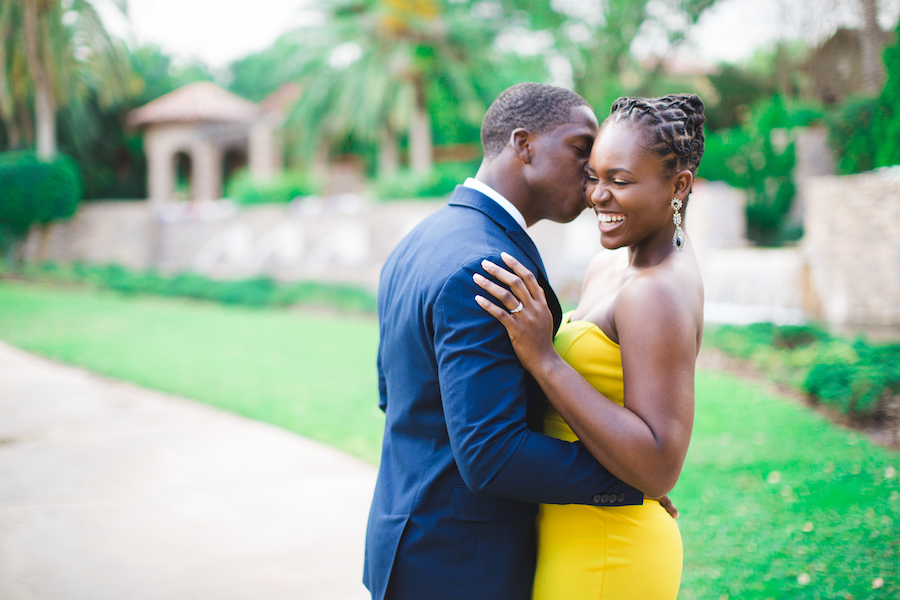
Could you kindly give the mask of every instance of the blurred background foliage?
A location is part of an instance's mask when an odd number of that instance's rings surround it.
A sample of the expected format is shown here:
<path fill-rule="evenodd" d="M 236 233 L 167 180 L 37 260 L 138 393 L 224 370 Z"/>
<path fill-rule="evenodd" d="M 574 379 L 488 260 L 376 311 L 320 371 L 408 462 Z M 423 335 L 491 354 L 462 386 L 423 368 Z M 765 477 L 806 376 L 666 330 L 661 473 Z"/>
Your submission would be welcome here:
<path fill-rule="evenodd" d="M 562 84 L 584 95 L 601 118 L 615 97 L 692 91 L 701 95 L 707 106 L 707 151 L 699 175 L 746 189 L 749 238 L 759 245 L 777 245 L 797 239 L 803 232 L 789 219 L 795 192 L 796 132 L 806 126 L 826 127 L 840 173 L 854 173 L 900 162 L 900 109 L 900 47 L 896 30 L 885 31 L 877 18 L 895 10 L 889 0 L 828 0 L 816 9 L 822 13 L 855 14 L 854 27 L 842 27 L 814 43 L 799 25 L 796 39 L 784 39 L 741 62 L 713 67 L 685 64 L 677 52 L 703 13 L 724 0 L 337 0 L 316 3 L 322 22 L 284 34 L 267 48 L 235 61 L 222 71 L 173 59 L 158 47 L 129 45 L 109 35 L 90 0 L 3 0 L 0 9 L 0 151 L 33 150 L 42 161 L 61 153 L 72 157 L 80 172 L 84 199 L 140 199 L 146 196 L 146 164 L 139 133 L 125 126 L 127 112 L 193 81 L 213 81 L 256 103 L 289 84 L 299 91 L 282 128 L 287 173 L 276 182 L 254 182 L 238 172 L 225 191 L 241 203 L 284 202 L 289 194 L 327 193 L 326 165 L 350 156 L 362 165 L 372 193 L 380 198 L 441 197 L 478 166 L 480 121 L 489 103 L 506 87 L 521 80 Z M 653 39 L 654 51 L 634 52 L 641 40 Z M 125 12 L 125 1 L 113 0 Z"/>

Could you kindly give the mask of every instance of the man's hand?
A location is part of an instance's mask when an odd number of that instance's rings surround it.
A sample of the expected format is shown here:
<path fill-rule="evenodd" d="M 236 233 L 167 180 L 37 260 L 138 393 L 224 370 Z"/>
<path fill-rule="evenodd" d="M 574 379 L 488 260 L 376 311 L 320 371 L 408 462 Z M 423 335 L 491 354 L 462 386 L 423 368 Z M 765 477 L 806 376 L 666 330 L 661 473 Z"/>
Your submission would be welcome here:
<path fill-rule="evenodd" d="M 677 507 L 674 505 L 668 495 L 665 495 L 659 498 L 650 498 L 649 496 L 645 496 L 645 498 L 649 498 L 658 501 L 665 510 L 670 514 L 673 519 L 678 518 L 679 514 Z"/>

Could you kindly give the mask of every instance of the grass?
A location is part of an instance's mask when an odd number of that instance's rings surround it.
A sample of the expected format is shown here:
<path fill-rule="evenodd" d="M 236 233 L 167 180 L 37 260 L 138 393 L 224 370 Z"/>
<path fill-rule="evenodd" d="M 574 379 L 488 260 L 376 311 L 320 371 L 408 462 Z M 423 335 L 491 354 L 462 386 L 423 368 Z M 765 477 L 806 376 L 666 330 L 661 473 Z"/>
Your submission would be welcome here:
<path fill-rule="evenodd" d="M 265 310 L 196 301 L 145 296 L 127 298 L 108 291 L 57 288 L 0 279 L 0 338 L 18 347 L 102 374 L 200 401 L 324 441 L 371 462 L 377 462 L 384 419 L 377 405 L 377 373 L 376 369 L 377 327 L 374 318 L 357 315 L 330 316 L 321 311 Z"/>
<path fill-rule="evenodd" d="M 759 598 L 828 599 L 898 598 L 900 589 L 900 455 L 874 445 L 858 433 L 840 429 L 813 411 L 774 394 L 764 385 L 745 381 L 726 374 L 700 371 L 697 378 L 697 406 L 694 433 L 685 468 L 672 497 L 683 512 L 679 523 L 685 544 L 685 564 L 681 599 Z"/>
<path fill-rule="evenodd" d="M 859 434 L 840 429 L 812 411 L 772 393 L 767 387 L 723 373 L 700 371 L 697 378 L 697 414 L 689 457 L 673 497 L 683 515 L 679 521 L 685 545 L 685 563 L 681 599 L 894 599 L 900 595 L 900 456 L 872 444 Z M 213 303 L 150 297 L 124 297 L 111 292 L 61 288 L 0 280 L 0 340 L 100 373 L 203 401 L 330 443 L 375 464 L 384 420 L 377 408 L 375 360 L 377 329 L 372 317 L 221 306 Z"/>

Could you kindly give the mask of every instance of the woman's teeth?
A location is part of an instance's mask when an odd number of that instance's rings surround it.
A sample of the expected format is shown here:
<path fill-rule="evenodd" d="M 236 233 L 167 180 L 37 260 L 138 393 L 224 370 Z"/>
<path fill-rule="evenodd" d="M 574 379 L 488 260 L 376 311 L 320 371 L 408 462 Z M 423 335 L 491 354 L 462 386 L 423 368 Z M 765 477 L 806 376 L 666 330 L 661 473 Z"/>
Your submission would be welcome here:
<path fill-rule="evenodd" d="M 618 214 L 598 213 L 598 221 L 601 223 L 613 223 L 620 222 L 624 220 L 624 216 Z"/>

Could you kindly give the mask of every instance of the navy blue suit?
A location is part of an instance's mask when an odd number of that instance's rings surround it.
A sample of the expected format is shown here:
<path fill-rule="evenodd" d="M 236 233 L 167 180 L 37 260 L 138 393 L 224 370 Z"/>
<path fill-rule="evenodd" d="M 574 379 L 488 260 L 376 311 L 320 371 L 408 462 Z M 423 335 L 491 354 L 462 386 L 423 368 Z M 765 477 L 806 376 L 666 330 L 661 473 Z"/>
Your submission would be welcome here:
<path fill-rule="evenodd" d="M 428 217 L 400 242 L 383 267 L 378 296 L 380 339 L 378 358 L 380 401 L 386 420 L 380 468 L 368 524 L 364 581 L 375 599 L 452 599 L 529 600 L 535 565 L 534 519 L 538 503 L 616 505 L 642 503 L 643 494 L 610 475 L 580 444 L 558 440 L 540 434 L 546 399 L 535 381 L 520 365 L 504 327 L 474 301 L 475 294 L 485 294 L 471 279 L 485 257 L 501 265 L 500 252 L 509 252 L 535 273 L 546 293 L 558 327 L 560 306 L 546 279 L 541 259 L 529 236 L 501 206 L 478 191 L 459 185 L 447 205 Z"/>

